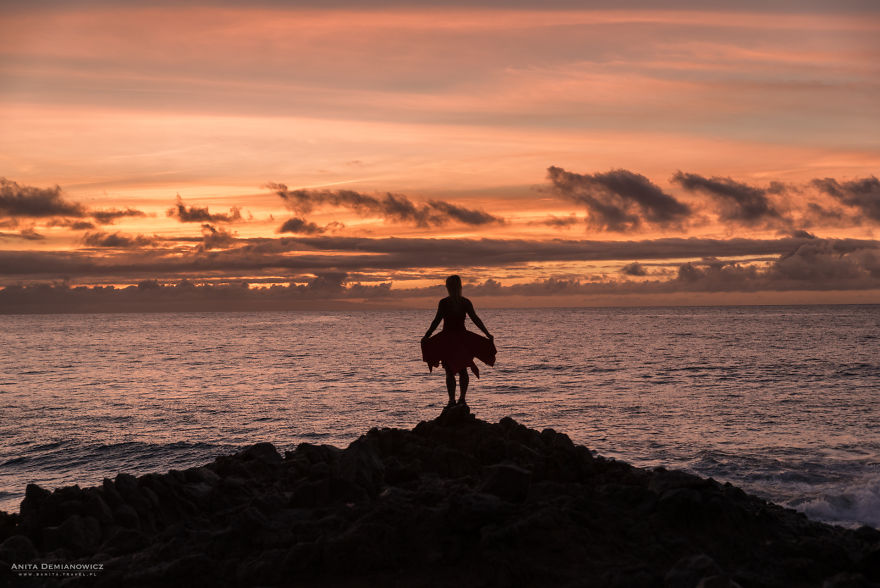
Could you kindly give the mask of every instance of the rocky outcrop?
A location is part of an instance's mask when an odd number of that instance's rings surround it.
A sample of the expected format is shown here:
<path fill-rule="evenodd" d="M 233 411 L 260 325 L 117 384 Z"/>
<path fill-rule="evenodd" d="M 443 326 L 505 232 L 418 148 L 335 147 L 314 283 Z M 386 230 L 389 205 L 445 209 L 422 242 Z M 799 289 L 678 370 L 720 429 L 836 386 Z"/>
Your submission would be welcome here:
<path fill-rule="evenodd" d="M 854 531 L 813 522 L 798 513 L 748 495 L 736 487 L 676 471 L 640 469 L 598 456 L 550 428 L 538 433 L 507 418 L 494 425 L 474 418 L 466 407 L 455 407 L 411 430 L 372 429 L 345 449 L 304 444 L 282 456 L 269 444 L 263 442 L 199 468 L 133 477 L 124 473 L 96 488 L 68 487 L 51 492 L 29 485 L 19 514 L 0 513 L 0 572 L 5 580 L 20 581 L 10 569 L 11 563 L 101 563 L 104 568 L 90 577 L 28 577 L 26 585 L 169 586 L 507 586 L 604 586 L 689 588 L 772 586 L 873 586 L 880 582 L 880 532 L 867 527 Z"/>

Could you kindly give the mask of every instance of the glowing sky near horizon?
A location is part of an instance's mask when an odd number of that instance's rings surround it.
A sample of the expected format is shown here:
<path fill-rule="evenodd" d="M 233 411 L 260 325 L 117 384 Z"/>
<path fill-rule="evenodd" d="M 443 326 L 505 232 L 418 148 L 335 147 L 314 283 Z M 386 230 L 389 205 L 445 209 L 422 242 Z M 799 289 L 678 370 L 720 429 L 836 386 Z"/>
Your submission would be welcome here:
<path fill-rule="evenodd" d="M 279 225 L 295 213 L 269 184 L 285 184 L 289 190 L 347 190 L 380 198 L 388 192 L 406 197 L 418 207 L 433 200 L 487 214 L 504 222 L 419 224 L 324 202 L 303 216 L 330 237 L 446 238 L 636 240 L 679 237 L 771 239 L 798 229 L 826 238 L 873 239 L 879 219 L 870 215 L 880 194 L 838 196 L 812 181 L 832 177 L 842 185 L 877 176 L 880 163 L 880 11 L 864 3 L 712 3 L 704 10 L 699 3 L 517 3 L 506 5 L 330 3 L 174 4 L 41 2 L 30 4 L 3 3 L 0 7 L 0 174 L 18 185 L 44 189 L 60 185 L 62 198 L 92 210 L 136 209 L 146 214 L 122 217 L 90 231 L 182 241 L 163 245 L 184 254 L 208 230 L 168 214 L 179 195 L 186 206 L 207 207 L 213 215 L 239 210 L 241 220 L 211 223 L 231 237 L 214 249 L 232 248 L 248 239 L 279 239 Z M 687 222 L 643 222 L 624 231 L 600 228 L 577 198 L 563 197 L 547 176 L 551 165 L 584 177 L 623 169 L 642 176 L 689 209 Z M 93 258 L 131 252 L 135 247 L 86 244 L 88 230 L 41 217 L 10 214 L 0 220 L 0 250 L 8 252 L 88 252 Z M 721 178 L 763 190 L 775 182 L 789 188 L 765 193 L 789 225 L 739 221 L 697 186 L 673 179 L 678 171 Z M 551 263 L 524 272 L 518 261 L 498 274 L 531 281 L 556 275 Z M 418 284 L 436 277 L 409 267 L 398 279 Z M 0 286 L 31 279 L 10 270 L 0 277 Z M 558 275 L 574 276 L 592 271 L 573 263 Z M 120 281 L 91 274 L 79 283 Z M 817 218 L 810 203 L 833 212 Z M 141 272 L 125 278 L 130 282 L 151 277 Z M 547 223 L 575 215 L 578 223 Z M 499 270 L 476 272 L 485 280 Z"/>

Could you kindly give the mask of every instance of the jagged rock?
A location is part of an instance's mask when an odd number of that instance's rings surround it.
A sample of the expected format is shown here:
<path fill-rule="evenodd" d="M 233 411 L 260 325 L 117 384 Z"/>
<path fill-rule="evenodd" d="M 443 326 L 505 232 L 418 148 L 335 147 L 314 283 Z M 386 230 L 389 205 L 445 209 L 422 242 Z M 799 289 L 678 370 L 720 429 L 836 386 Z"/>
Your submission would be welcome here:
<path fill-rule="evenodd" d="M 0 544 L 0 561 L 16 563 L 27 563 L 37 557 L 38 553 L 30 539 L 23 535 L 12 535 Z"/>
<path fill-rule="evenodd" d="M 102 552 L 115 556 L 135 551 L 146 547 L 149 543 L 149 537 L 144 533 L 135 529 L 126 529 L 122 528 L 113 533 L 101 547 Z"/>
<path fill-rule="evenodd" d="M 872 581 L 880 582 L 880 541 L 868 549 L 864 555 L 860 558 L 858 566 L 859 571 Z"/>
<path fill-rule="evenodd" d="M 665 578 L 665 588 L 695 588 L 705 579 L 719 577 L 722 571 L 712 558 L 704 554 L 697 554 L 682 558 L 670 569 Z"/>
<path fill-rule="evenodd" d="M 530 471 L 512 464 L 501 463 L 485 467 L 486 479 L 481 487 L 483 491 L 511 502 L 522 502 L 528 494 L 532 475 Z"/>
<path fill-rule="evenodd" d="M 62 524 L 56 527 L 48 527 L 43 530 L 43 539 L 42 543 L 47 550 L 52 551 L 60 548 L 64 548 L 76 553 L 93 553 L 100 543 L 101 536 L 100 525 L 97 520 L 92 517 L 85 517 L 75 514 L 66 519 Z"/>
<path fill-rule="evenodd" d="M 138 528 L 140 525 L 140 519 L 137 512 L 134 508 L 126 504 L 122 504 L 115 509 L 114 510 L 113 517 L 115 522 L 119 525 L 126 528 Z"/>
<path fill-rule="evenodd" d="M 259 443 L 198 468 L 135 477 L 124 473 L 94 489 L 72 487 L 49 491 L 29 485 L 19 515 L 0 515 L 0 562 L 22 556 L 36 562 L 108 560 L 108 570 L 96 579 L 96 585 L 279 586 L 507 586 L 622 586 L 713 588 L 812 586 L 875 586 L 880 577 L 880 532 L 868 527 L 853 531 L 812 522 L 799 513 L 770 504 L 732 486 L 661 468 L 649 471 L 597 456 L 555 430 L 534 431 L 507 417 L 494 424 L 477 419 L 466 406 L 454 406 L 411 430 L 372 429 L 345 449 L 304 443 L 281 457 L 271 444 Z M 64 582 L 48 579 L 37 585 L 54 586 Z"/>
<path fill-rule="evenodd" d="M 862 574 L 849 572 L 843 572 L 825 580 L 822 584 L 822 588 L 876 588 L 878 584 L 868 581 Z"/>
<path fill-rule="evenodd" d="M 701 579 L 696 588 L 742 588 L 738 583 L 723 575 L 714 575 L 716 576 L 711 576 Z"/>
<path fill-rule="evenodd" d="M 274 464 L 283 460 L 272 443 L 262 442 L 253 445 L 241 451 L 239 455 L 246 461 L 254 459 L 260 461 L 270 464 Z"/>
<path fill-rule="evenodd" d="M 368 441 L 368 437 L 362 437 L 349 445 L 348 449 L 343 452 L 339 459 L 335 464 L 334 473 L 341 478 L 357 486 L 364 488 L 368 493 L 373 494 L 378 492 L 384 481 L 384 466 L 380 454 Z"/>

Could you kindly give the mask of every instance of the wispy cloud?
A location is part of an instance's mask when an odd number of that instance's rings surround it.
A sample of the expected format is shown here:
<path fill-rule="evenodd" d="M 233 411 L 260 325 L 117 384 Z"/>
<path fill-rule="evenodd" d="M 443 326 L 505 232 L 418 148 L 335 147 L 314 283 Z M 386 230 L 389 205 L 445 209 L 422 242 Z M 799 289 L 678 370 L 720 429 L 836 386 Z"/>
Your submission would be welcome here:
<path fill-rule="evenodd" d="M 217 228 L 207 222 L 202 225 L 202 244 L 201 246 L 203 250 L 220 249 L 224 249 L 233 245 L 237 239 L 235 235 L 223 228 Z"/>
<path fill-rule="evenodd" d="M 320 226 L 313 222 L 307 221 L 304 219 L 296 217 L 292 217 L 285 221 L 278 230 L 279 233 L 291 233 L 312 235 L 324 233 L 326 228 Z"/>
<path fill-rule="evenodd" d="M 480 210 L 467 208 L 441 200 L 430 200 L 424 203 L 418 203 L 403 195 L 388 192 L 381 196 L 368 194 L 350 190 L 311 190 L 305 189 L 291 190 L 284 184 L 271 183 L 267 186 L 278 194 L 290 209 L 300 214 L 307 214 L 320 207 L 336 207 L 348 209 L 361 216 L 376 216 L 392 221 L 413 224 L 418 227 L 440 226 L 453 222 L 476 226 L 498 223 L 504 223 L 503 219 Z"/>
<path fill-rule="evenodd" d="M 130 207 L 125 209 L 91 210 L 88 215 L 98 223 L 104 225 L 108 224 L 112 224 L 118 219 L 127 217 L 138 218 L 147 216 L 145 212 Z"/>
<path fill-rule="evenodd" d="M 46 238 L 41 234 L 37 233 L 33 227 L 29 227 L 21 230 L 17 233 L 0 232 L 0 238 L 7 239 L 20 239 L 30 241 L 44 240 Z"/>
<path fill-rule="evenodd" d="M 586 206 L 590 226 L 599 230 L 620 232 L 636 230 L 647 224 L 659 227 L 680 226 L 691 214 L 690 206 L 665 193 L 645 176 L 622 169 L 602 173 L 586 174 L 574 173 L 552 165 L 547 171 L 555 194 L 561 197 Z"/>
<path fill-rule="evenodd" d="M 158 239 L 154 237 L 149 237 L 142 235 L 128 235 L 118 232 L 111 233 L 98 231 L 86 233 L 82 238 L 82 243 L 88 247 L 123 249 L 138 249 L 157 245 Z"/>
<path fill-rule="evenodd" d="M 210 213 L 209 207 L 186 206 L 178 194 L 176 203 L 174 207 L 168 209 L 166 213 L 168 217 L 177 218 L 180 222 L 189 223 L 232 223 L 241 221 L 242 219 L 240 208 L 236 207 L 231 208 L 228 213 Z"/>
<path fill-rule="evenodd" d="M 23 217 L 34 218 L 58 216 L 79 217 L 87 216 L 86 209 L 81 204 L 68 201 L 62 197 L 62 192 L 59 186 L 48 188 L 40 188 L 22 185 L 4 178 L 0 178 L 0 214 L 13 217 Z"/>
<path fill-rule="evenodd" d="M 784 220 L 782 215 L 768 197 L 768 193 L 778 193 L 785 188 L 777 183 L 767 188 L 760 188 L 736 181 L 730 178 L 717 177 L 707 178 L 698 174 L 678 172 L 673 176 L 671 181 L 690 191 L 698 191 L 708 195 L 720 205 L 720 217 L 721 221 L 741 223 L 748 226 L 778 224 Z"/>
<path fill-rule="evenodd" d="M 816 179 L 811 183 L 821 191 L 835 198 L 844 204 L 853 207 L 873 221 L 880 221 L 880 180 L 874 176 L 861 179 L 841 182 L 832 178 Z"/>
<path fill-rule="evenodd" d="M 531 281 L 507 284 L 493 278 L 467 285 L 468 296 L 509 296 L 546 297 L 603 295 L 662 294 L 689 292 L 708 292 L 712 293 L 847 290 L 880 290 L 880 243 L 858 244 L 827 240 L 810 240 L 764 264 L 712 259 L 682 263 L 675 272 L 648 274 L 637 261 L 625 267 L 621 279 L 594 280 L 552 276 Z M 199 284 L 185 278 L 170 284 L 168 279 L 144 279 L 138 285 L 122 289 L 106 288 L 71 288 L 66 284 L 30 286 L 10 286 L 0 291 L 0 310 L 8 312 L 40 312 L 63 309 L 176 309 L 175 304 L 201 303 L 201 308 L 247 309 L 260 308 L 288 308 L 301 302 L 314 301 L 313 307 L 327 308 L 348 301 L 379 300 L 392 305 L 397 301 L 437 297 L 443 289 L 440 284 L 424 287 L 395 287 L 389 282 L 364 284 L 353 279 L 349 272 L 336 269 L 316 269 L 300 276 L 295 283 L 263 289 L 250 289 L 240 281 L 221 284 Z"/>

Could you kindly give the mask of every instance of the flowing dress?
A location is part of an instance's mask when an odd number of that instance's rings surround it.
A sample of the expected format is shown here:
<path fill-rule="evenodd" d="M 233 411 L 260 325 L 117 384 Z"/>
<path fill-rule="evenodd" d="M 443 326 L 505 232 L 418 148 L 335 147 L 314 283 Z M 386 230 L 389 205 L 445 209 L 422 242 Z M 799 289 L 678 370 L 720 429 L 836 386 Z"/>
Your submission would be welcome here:
<path fill-rule="evenodd" d="M 474 362 L 475 358 L 490 366 L 494 365 L 497 351 L 493 341 L 481 335 L 467 330 L 464 325 L 465 317 L 469 314 L 473 315 L 473 306 L 468 299 L 462 298 L 460 304 L 454 304 L 447 298 L 441 301 L 437 314 L 443 318 L 443 330 L 421 343 L 422 358 L 428 365 L 430 371 L 442 364 L 447 373 L 456 373 L 468 368 L 479 378 L 479 370 Z"/>

